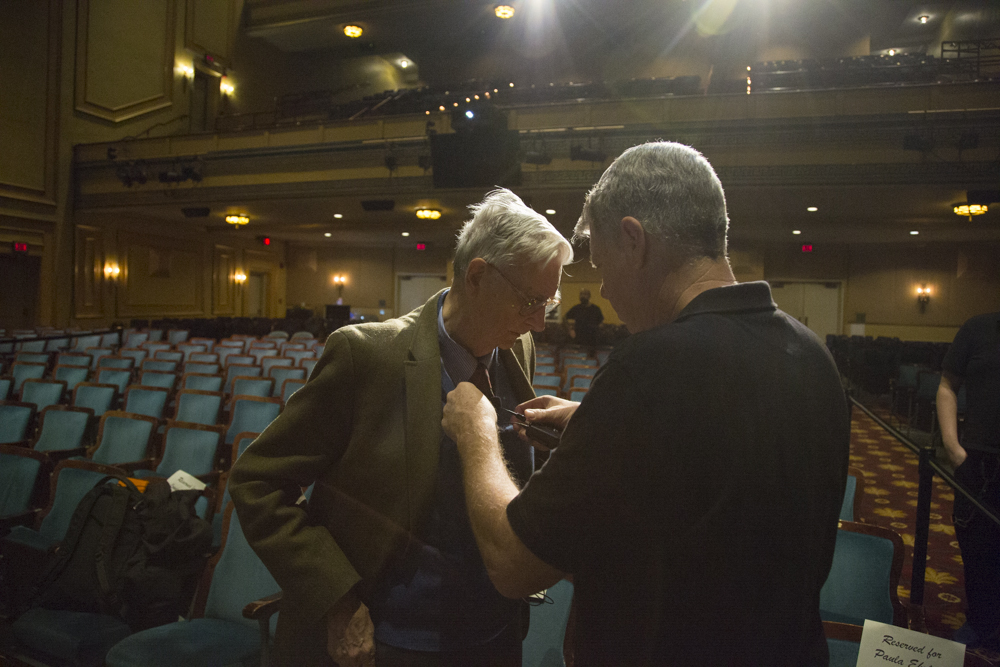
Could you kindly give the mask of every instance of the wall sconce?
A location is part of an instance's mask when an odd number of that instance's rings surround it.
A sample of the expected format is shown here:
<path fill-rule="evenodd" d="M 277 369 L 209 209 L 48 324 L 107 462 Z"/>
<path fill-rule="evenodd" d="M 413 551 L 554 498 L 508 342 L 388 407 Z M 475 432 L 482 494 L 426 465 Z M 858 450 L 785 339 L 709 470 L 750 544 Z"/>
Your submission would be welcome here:
<path fill-rule="evenodd" d="M 233 277 L 234 281 L 238 284 L 242 284 L 246 281 L 247 277 L 244 273 L 237 271 Z"/>
<path fill-rule="evenodd" d="M 227 77 L 223 76 L 220 80 L 220 93 L 224 96 L 228 97 L 233 95 L 235 91 L 234 87 Z"/>
<path fill-rule="evenodd" d="M 193 66 L 179 63 L 175 67 L 175 72 L 182 77 L 184 90 L 186 91 L 188 85 L 192 83 L 195 75 L 195 72 Z"/>
<path fill-rule="evenodd" d="M 116 280 L 120 274 L 120 267 L 116 264 L 110 263 L 106 263 L 104 268 L 104 272 L 106 279 L 112 280 Z"/>
<path fill-rule="evenodd" d="M 931 288 L 925 285 L 916 288 L 917 298 L 921 313 L 925 313 L 926 306 L 929 302 L 931 293 Z"/>
<path fill-rule="evenodd" d="M 338 296 L 342 298 L 344 287 L 347 281 L 347 276 L 338 274 L 332 276 L 331 281 L 333 285 L 337 287 L 338 291 Z"/>
<path fill-rule="evenodd" d="M 436 209 L 424 208 L 420 208 L 415 211 L 415 215 L 420 219 L 436 220 L 441 218 L 442 214 L 440 210 Z"/>

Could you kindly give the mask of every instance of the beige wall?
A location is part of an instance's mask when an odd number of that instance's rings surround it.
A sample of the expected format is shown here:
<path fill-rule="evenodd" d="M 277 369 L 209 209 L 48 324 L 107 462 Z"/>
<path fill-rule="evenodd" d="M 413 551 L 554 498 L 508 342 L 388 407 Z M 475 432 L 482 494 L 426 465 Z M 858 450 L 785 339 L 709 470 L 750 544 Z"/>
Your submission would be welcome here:
<path fill-rule="evenodd" d="M 450 250 L 435 249 L 418 251 L 407 248 L 358 248 L 331 246 L 310 247 L 297 245 L 289 248 L 288 301 L 292 306 L 304 307 L 322 315 L 325 305 L 336 303 L 341 291 L 332 281 L 334 275 L 346 276 L 347 281 L 342 290 L 343 303 L 366 315 L 375 315 L 380 308 L 379 301 L 385 301 L 386 317 L 401 314 L 395 312 L 397 274 L 433 274 L 448 275 Z"/>

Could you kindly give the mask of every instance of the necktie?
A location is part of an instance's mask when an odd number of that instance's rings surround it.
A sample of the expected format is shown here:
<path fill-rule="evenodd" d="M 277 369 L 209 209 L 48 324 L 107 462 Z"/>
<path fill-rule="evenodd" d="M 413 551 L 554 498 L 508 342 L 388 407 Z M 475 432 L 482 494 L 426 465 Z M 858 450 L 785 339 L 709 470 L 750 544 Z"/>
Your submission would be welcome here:
<path fill-rule="evenodd" d="M 484 364 L 479 363 L 476 369 L 470 378 L 469 381 L 481 391 L 488 399 L 492 400 L 494 396 L 487 368 Z"/>

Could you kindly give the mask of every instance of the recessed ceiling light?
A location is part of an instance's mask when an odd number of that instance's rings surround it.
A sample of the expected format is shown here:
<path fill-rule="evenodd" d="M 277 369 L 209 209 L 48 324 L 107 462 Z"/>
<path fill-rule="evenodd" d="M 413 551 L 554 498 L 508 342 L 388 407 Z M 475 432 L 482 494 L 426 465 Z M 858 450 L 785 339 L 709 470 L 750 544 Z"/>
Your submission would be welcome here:
<path fill-rule="evenodd" d="M 504 19 L 508 19 L 512 18 L 515 12 L 514 8 L 508 5 L 499 5 L 495 7 L 495 15 L 499 18 Z"/>
<path fill-rule="evenodd" d="M 817 212 L 818 210 L 818 208 L 814 206 L 809 206 L 811 207 L 807 207 L 807 211 L 810 212 Z"/>
<path fill-rule="evenodd" d="M 410 63 L 409 62 L 408 60 L 404 59 L 400 61 L 400 67 L 404 69 L 408 67 Z"/>
<path fill-rule="evenodd" d="M 801 231 L 799 230 L 793 230 L 792 233 L 794 235 L 800 235 L 801 233 Z"/>
<path fill-rule="evenodd" d="M 327 232 L 323 234 L 325 235 L 323 236 L 327 237 L 331 237 L 333 233 Z"/>
<path fill-rule="evenodd" d="M 545 213 L 548 215 L 552 215 L 556 214 L 556 210 L 554 209 L 546 209 Z"/>
<path fill-rule="evenodd" d="M 890 56 L 894 56 L 896 52 L 896 50 L 894 49 L 889 49 L 888 51 L 888 55 Z"/>
<path fill-rule="evenodd" d="M 343 218 L 343 214 L 337 213 L 332 216 L 336 219 L 341 219 Z"/>
<path fill-rule="evenodd" d="M 407 237 L 411 234 L 408 232 L 402 232 L 400 236 Z"/>
<path fill-rule="evenodd" d="M 919 17 L 918 16 L 918 20 L 921 24 L 925 24 L 929 21 L 930 17 L 927 15 L 923 15 Z"/>
<path fill-rule="evenodd" d="M 913 231 L 910 231 L 910 235 L 919 235 L 919 231 L 915 230 L 911 230 Z"/>
<path fill-rule="evenodd" d="M 356 38 L 362 36 L 363 30 L 360 26 L 354 25 L 346 25 L 343 30 L 345 35 L 351 38 Z"/>

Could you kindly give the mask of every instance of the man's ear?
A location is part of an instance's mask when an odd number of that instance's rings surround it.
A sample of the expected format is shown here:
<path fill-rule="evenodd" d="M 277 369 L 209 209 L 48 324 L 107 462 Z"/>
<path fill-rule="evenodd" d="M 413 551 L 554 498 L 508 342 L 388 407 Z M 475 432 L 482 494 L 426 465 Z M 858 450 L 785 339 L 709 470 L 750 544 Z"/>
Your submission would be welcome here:
<path fill-rule="evenodd" d="M 642 224 L 639 220 L 630 216 L 625 216 L 620 223 L 620 232 L 621 246 L 635 264 L 640 266 L 645 258 L 647 241 Z"/>
<path fill-rule="evenodd" d="M 484 259 L 478 257 L 471 260 L 466 270 L 464 284 L 467 295 L 476 296 L 482 286 L 488 264 Z"/>

